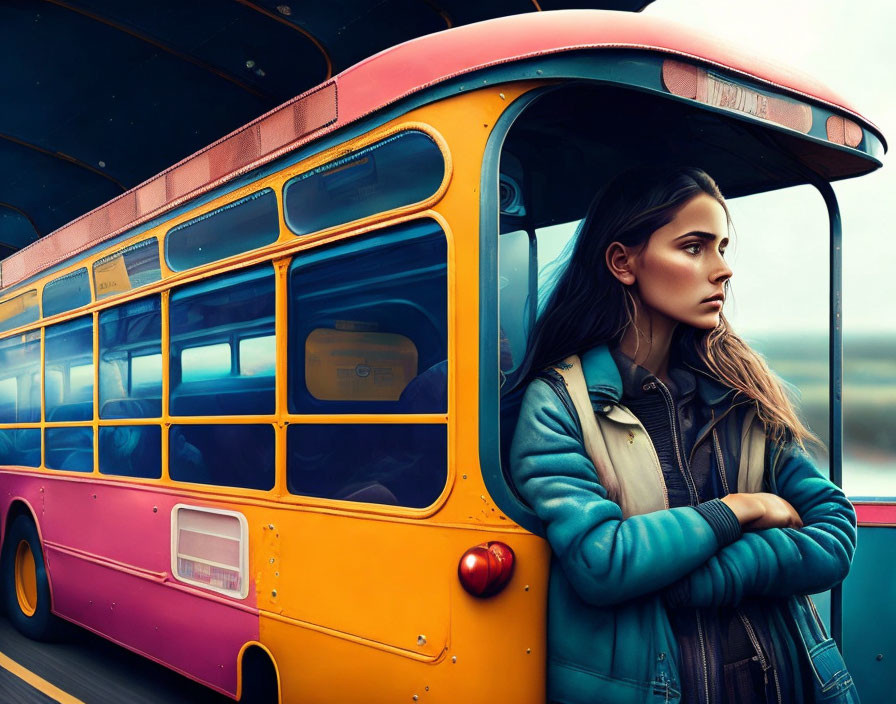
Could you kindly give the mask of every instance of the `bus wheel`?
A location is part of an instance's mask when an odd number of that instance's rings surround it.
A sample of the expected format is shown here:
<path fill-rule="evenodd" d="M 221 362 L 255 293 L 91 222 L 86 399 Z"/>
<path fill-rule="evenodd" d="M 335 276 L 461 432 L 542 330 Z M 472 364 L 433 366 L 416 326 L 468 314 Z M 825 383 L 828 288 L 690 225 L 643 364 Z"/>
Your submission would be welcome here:
<path fill-rule="evenodd" d="M 273 663 L 267 653 L 259 647 L 251 647 L 244 653 L 242 666 L 243 678 L 242 695 L 239 700 L 240 704 L 279 704 L 278 680 L 277 673 Z"/>
<path fill-rule="evenodd" d="M 37 530 L 31 519 L 24 515 L 18 515 L 11 524 L 4 541 L 1 564 L 4 603 L 11 622 L 23 634 L 35 640 L 50 640 L 59 635 L 60 620 L 51 613 L 49 585 Z"/>

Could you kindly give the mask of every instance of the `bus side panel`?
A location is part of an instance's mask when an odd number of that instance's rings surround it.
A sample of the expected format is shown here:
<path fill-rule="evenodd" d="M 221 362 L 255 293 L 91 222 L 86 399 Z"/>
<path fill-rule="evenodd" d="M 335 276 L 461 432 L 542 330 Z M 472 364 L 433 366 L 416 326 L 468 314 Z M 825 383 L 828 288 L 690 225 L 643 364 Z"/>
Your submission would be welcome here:
<path fill-rule="evenodd" d="M 433 633 L 410 631 L 405 633 L 407 646 L 399 650 L 383 643 L 357 637 L 351 632 L 324 631 L 313 623 L 288 622 L 280 615 L 260 610 L 261 641 L 271 650 L 280 672 L 282 701 L 308 704 L 341 701 L 374 704 L 417 700 L 423 702 L 482 704 L 502 701 L 517 704 L 544 704 L 544 619 L 547 596 L 547 573 L 543 568 L 550 551 L 543 539 L 524 533 L 511 534 L 440 527 L 420 527 L 416 530 L 442 534 L 429 536 L 425 541 L 442 566 L 439 577 L 448 588 L 451 611 L 449 638 L 429 659 L 424 655 Z M 457 563 L 464 550 L 474 544 L 498 539 L 513 547 L 517 563 L 511 580 L 504 590 L 491 598 L 475 598 L 464 591 L 457 577 Z M 392 603 L 379 614 L 387 623 L 391 614 L 401 614 L 406 598 L 415 588 L 408 586 L 394 594 Z M 377 575 L 358 572 L 354 580 L 356 595 L 361 597 L 375 585 Z M 425 557 L 412 550 L 403 558 L 422 575 L 434 571 Z M 414 639 L 423 635 L 427 644 L 414 648 Z M 342 607 L 352 612 L 357 605 L 350 601 Z M 419 583 L 416 588 L 422 591 L 427 587 Z"/>
<path fill-rule="evenodd" d="M 896 505 L 881 504 L 857 506 L 859 516 L 858 545 L 849 575 L 843 585 L 843 651 L 847 665 L 864 702 L 892 702 L 893 692 L 892 678 L 887 675 L 896 651 L 896 635 L 892 626 L 896 621 L 896 604 L 893 599 L 896 580 L 896 562 L 893 558 L 893 547 L 896 540 Z M 862 524 L 868 513 L 874 521 Z"/>
<path fill-rule="evenodd" d="M 21 494 L 35 506 L 52 593 L 55 613 L 222 691 L 235 694 L 237 657 L 242 645 L 259 637 L 254 583 L 249 583 L 249 596 L 242 601 L 175 581 L 171 574 L 171 510 L 176 503 L 189 503 L 188 499 L 142 486 L 84 481 L 79 478 L 34 475 L 17 479 Z"/>
<path fill-rule="evenodd" d="M 77 557 L 48 550 L 48 557 L 52 554 L 52 578 L 56 586 L 54 600 L 55 612 L 104 636 L 221 691 L 232 694 L 236 693 L 238 655 L 243 644 L 258 637 L 258 615 L 213 601 L 200 593 L 181 591 L 168 582 L 161 584 L 119 571 L 98 566 Z"/>

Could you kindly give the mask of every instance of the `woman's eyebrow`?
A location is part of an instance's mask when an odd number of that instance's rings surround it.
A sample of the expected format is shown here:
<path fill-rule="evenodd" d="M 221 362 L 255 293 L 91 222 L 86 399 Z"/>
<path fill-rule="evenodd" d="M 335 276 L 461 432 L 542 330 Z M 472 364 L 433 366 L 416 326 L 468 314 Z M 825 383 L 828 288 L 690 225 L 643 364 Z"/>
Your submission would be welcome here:
<path fill-rule="evenodd" d="M 678 241 L 679 240 L 687 237 L 696 236 L 706 240 L 713 241 L 718 237 L 715 234 L 701 231 L 692 231 L 681 235 L 677 237 L 674 241 Z M 725 237 L 721 239 L 728 239 Z"/>

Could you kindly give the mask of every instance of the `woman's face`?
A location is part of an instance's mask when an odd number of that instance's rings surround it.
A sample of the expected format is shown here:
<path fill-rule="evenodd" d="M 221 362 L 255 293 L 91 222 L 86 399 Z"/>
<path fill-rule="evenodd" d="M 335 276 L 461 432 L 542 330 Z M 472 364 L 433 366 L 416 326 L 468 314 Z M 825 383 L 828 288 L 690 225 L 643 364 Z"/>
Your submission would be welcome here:
<path fill-rule="evenodd" d="M 725 211 L 721 204 L 708 194 L 701 193 L 686 203 L 669 223 L 652 234 L 645 246 L 631 257 L 631 269 L 641 302 L 648 313 L 657 313 L 675 322 L 683 323 L 701 329 L 712 329 L 718 325 L 725 297 L 724 284 L 733 274 L 723 256 L 728 243 L 728 223 Z"/>

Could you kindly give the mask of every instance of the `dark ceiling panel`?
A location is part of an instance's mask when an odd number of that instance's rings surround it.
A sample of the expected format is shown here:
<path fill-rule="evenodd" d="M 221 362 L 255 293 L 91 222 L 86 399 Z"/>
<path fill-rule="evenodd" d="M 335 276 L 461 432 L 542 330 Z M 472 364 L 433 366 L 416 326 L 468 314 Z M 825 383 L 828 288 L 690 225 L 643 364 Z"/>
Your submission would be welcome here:
<path fill-rule="evenodd" d="M 370 55 L 418 36 L 492 17 L 564 7 L 585 7 L 638 10 L 650 2 L 533 0 L 337 0 L 304 3 L 275 0 L 10 0 L 0 3 L 0 58 L 4 67 L 3 108 L 0 112 L 0 249 L 6 243 L 17 246 L 52 231 L 131 188 L 278 105 Z"/>

